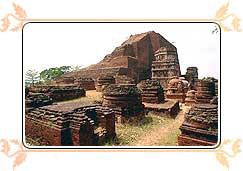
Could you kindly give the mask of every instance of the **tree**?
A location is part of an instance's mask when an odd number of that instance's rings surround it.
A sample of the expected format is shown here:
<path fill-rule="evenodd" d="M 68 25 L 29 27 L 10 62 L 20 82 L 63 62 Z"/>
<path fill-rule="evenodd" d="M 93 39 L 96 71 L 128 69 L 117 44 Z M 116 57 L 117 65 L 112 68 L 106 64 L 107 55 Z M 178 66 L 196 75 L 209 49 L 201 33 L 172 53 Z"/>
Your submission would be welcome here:
<path fill-rule="evenodd" d="M 28 70 L 25 75 L 25 83 L 28 84 L 32 84 L 33 85 L 38 82 L 40 77 L 39 76 L 39 72 L 35 70 Z"/>
<path fill-rule="evenodd" d="M 70 71 L 78 71 L 79 70 L 84 66 L 80 65 L 75 65 L 77 66 L 72 66 L 70 69 Z"/>
<path fill-rule="evenodd" d="M 41 80 L 46 82 L 51 81 L 55 79 L 60 77 L 62 75 L 68 72 L 70 72 L 71 67 L 69 66 L 62 66 L 60 67 L 50 68 L 42 71 L 40 74 L 40 78 Z"/>

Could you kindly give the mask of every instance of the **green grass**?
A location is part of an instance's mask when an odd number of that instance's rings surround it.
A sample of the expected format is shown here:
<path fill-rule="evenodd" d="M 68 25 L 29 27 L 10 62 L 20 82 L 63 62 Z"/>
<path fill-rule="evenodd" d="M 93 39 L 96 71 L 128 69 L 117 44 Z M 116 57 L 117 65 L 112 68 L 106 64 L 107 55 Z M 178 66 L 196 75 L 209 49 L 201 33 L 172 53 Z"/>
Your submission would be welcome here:
<path fill-rule="evenodd" d="M 114 145 L 119 146 L 128 145 L 134 143 L 141 137 L 145 135 L 157 127 L 167 122 L 167 118 L 162 117 L 149 113 L 145 118 L 145 120 L 143 124 L 134 126 L 135 125 L 131 125 L 125 124 L 127 125 L 120 124 L 116 124 L 116 131 L 117 135 L 116 139 L 110 141 L 105 144 L 107 146 L 112 146 Z"/>

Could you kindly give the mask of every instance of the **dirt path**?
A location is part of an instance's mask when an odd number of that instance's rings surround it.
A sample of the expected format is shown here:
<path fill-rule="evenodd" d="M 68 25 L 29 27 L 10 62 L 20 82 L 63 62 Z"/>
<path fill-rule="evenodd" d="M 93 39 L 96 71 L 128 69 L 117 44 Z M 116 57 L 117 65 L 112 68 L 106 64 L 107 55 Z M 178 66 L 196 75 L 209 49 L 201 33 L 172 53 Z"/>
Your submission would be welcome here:
<path fill-rule="evenodd" d="M 180 131 L 179 130 L 180 125 L 181 125 L 184 120 L 184 114 L 187 109 L 188 111 L 188 108 L 183 106 L 181 111 L 179 113 L 175 119 L 170 118 L 166 119 L 165 123 L 162 125 L 160 125 L 148 132 L 137 140 L 138 141 L 133 142 L 130 144 L 128 145 L 137 146 L 153 146 L 168 145 L 167 142 L 169 142 L 169 145 L 175 145 L 177 144 L 177 137 Z M 171 141 L 174 141 L 173 144 L 171 144 Z"/>

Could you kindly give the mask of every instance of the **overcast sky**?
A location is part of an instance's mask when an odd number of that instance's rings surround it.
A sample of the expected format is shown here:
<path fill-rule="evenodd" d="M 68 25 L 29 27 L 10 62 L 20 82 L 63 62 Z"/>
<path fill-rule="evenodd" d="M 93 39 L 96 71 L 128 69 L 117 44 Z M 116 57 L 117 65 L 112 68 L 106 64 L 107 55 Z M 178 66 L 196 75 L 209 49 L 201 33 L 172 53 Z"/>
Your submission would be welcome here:
<path fill-rule="evenodd" d="M 104 58 L 104 56 L 110 53 L 123 42 L 132 34 L 136 34 L 149 31 L 154 31 L 160 34 L 169 41 L 173 43 L 177 47 L 179 60 L 181 68 L 181 73 L 185 74 L 187 67 L 192 66 L 198 67 L 199 77 L 211 76 L 219 78 L 220 40 L 220 33 L 211 34 L 212 32 L 217 26 L 212 23 L 30 23 L 25 26 L 24 31 L 24 71 L 31 69 L 35 69 L 39 71 L 52 67 L 67 65 L 80 65 L 87 66 L 98 62 Z"/>

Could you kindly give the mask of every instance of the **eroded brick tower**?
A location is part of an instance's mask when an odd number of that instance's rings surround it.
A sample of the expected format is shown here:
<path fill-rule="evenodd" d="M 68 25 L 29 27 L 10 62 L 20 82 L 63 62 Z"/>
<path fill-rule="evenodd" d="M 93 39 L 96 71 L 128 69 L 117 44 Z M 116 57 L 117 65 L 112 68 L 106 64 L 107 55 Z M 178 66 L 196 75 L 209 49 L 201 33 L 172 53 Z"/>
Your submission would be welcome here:
<path fill-rule="evenodd" d="M 152 63 L 152 79 L 155 80 L 159 81 L 161 85 L 165 88 L 167 88 L 168 84 L 171 79 L 175 77 L 179 77 L 181 75 L 179 62 L 176 48 L 174 47 L 160 47 L 155 53 L 155 58 L 153 62 Z"/>

